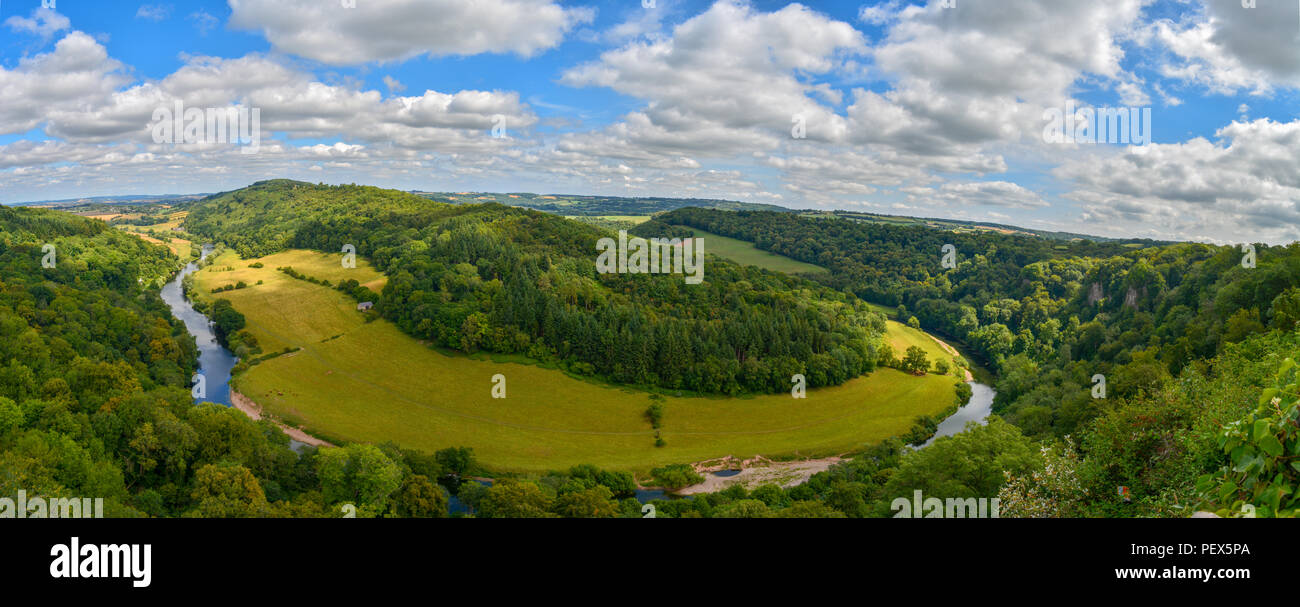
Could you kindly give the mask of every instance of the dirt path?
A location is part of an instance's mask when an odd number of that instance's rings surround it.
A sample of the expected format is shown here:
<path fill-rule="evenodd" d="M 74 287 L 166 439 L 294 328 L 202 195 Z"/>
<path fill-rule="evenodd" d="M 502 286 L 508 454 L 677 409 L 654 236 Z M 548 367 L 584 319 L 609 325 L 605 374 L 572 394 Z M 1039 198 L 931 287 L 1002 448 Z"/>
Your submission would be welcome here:
<path fill-rule="evenodd" d="M 955 348 L 931 334 L 925 333 L 933 340 L 946 352 L 955 358 L 959 358 L 961 355 Z M 965 373 L 965 381 L 969 382 L 974 381 L 973 375 L 969 369 L 963 369 Z"/>
<path fill-rule="evenodd" d="M 729 456 L 718 460 L 710 460 L 695 465 L 698 471 L 705 475 L 705 481 L 678 491 L 679 495 L 691 495 L 721 491 L 734 484 L 742 484 L 749 490 L 765 484 L 775 484 L 787 489 L 804 483 L 812 476 L 846 460 L 840 457 L 782 462 L 774 462 L 761 457 L 742 461 Z M 716 471 L 741 469 L 738 474 L 731 476 L 717 476 Z"/>
<path fill-rule="evenodd" d="M 277 420 L 270 419 L 275 424 L 291 438 L 300 442 L 317 447 L 335 447 L 332 443 L 319 439 L 308 434 L 300 428 L 293 428 Z M 236 408 L 243 412 L 255 421 L 263 419 L 263 413 L 261 407 L 247 397 L 237 392 L 232 389 L 230 393 L 232 402 Z"/>

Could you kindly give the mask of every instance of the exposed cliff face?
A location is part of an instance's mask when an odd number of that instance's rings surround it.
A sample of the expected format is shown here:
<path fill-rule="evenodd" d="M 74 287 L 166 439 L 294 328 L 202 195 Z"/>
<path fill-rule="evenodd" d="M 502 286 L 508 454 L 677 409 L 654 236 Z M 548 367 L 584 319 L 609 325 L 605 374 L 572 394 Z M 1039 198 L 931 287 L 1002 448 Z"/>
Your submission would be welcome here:
<path fill-rule="evenodd" d="M 1087 299 L 1089 305 L 1094 305 L 1098 302 L 1104 299 L 1104 293 L 1100 283 L 1094 282 L 1089 286 L 1088 301 Z"/>
<path fill-rule="evenodd" d="M 1139 299 L 1146 299 L 1149 292 L 1146 286 L 1139 288 L 1129 287 L 1125 296 L 1124 305 L 1135 310 L 1138 309 L 1138 303 Z"/>

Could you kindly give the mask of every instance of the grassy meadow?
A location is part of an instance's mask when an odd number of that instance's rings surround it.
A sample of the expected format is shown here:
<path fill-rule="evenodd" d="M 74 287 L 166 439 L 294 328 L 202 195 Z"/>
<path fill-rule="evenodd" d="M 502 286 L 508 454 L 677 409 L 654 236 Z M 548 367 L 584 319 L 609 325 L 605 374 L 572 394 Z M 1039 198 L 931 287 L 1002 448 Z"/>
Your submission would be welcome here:
<path fill-rule="evenodd" d="M 775 271 L 793 274 L 803 273 L 816 274 L 829 272 L 825 268 L 759 249 L 752 243 L 711 233 L 692 227 L 697 237 L 705 238 L 704 249 L 705 253 L 713 254 L 741 264 L 752 265 Z"/>
<path fill-rule="evenodd" d="M 914 377 L 888 368 L 833 388 L 809 391 L 806 399 L 795 400 L 787 394 L 739 398 L 665 398 L 662 436 L 668 445 L 656 449 L 654 433 L 644 414 L 652 401 L 648 393 L 575 378 L 555 369 L 439 353 L 379 318 L 368 322 L 351 298 L 335 290 L 292 278 L 274 268 L 288 265 L 307 275 L 335 282 L 352 277 L 378 291 L 385 278 L 360 259 L 355 269 L 342 268 L 338 256 L 304 251 L 287 251 L 255 260 L 243 260 L 226 251 L 195 276 L 197 298 L 227 297 L 247 318 L 248 327 L 267 352 L 301 347 L 297 352 L 265 361 L 234 379 L 235 387 L 272 414 L 331 441 L 389 441 L 429 452 L 449 446 L 472 446 L 481 462 L 495 470 L 528 472 L 558 469 L 581 463 L 640 473 L 661 464 L 691 462 L 724 456 L 819 456 L 843 453 L 909 430 L 918 415 L 940 413 L 953 403 L 953 377 Z M 494 374 L 506 377 L 507 399 L 491 399 Z M 213 295 L 210 290 L 240 281 L 249 287 Z M 263 268 L 248 267 L 257 260 Z"/>
<path fill-rule="evenodd" d="M 168 234 L 175 228 L 180 227 L 187 213 L 182 211 L 171 214 L 167 222 L 143 226 L 137 226 L 124 224 L 116 227 L 122 230 L 134 234 L 147 242 L 168 246 L 172 253 L 183 260 L 191 260 L 191 242 L 186 239 L 170 236 L 164 240 L 153 237 L 150 233 Z M 103 219 L 107 222 L 111 219 Z"/>
<path fill-rule="evenodd" d="M 945 352 L 936 340 L 925 332 L 892 320 L 887 322 L 886 343 L 889 343 L 898 357 L 903 357 L 910 346 L 918 346 L 924 351 L 932 366 L 936 360 L 943 359 L 949 361 L 950 373 L 956 377 L 956 372 L 954 368 L 954 357 Z"/>
<path fill-rule="evenodd" d="M 698 237 L 705 237 L 705 251 L 736 262 L 787 273 L 824 273 L 828 271 L 824 268 L 758 249 L 750 242 L 713 234 L 693 227 Z M 910 346 L 916 345 L 922 347 L 931 363 L 940 359 L 948 360 L 950 368 L 954 367 L 954 359 L 931 337 L 923 331 L 915 329 L 894 320 L 888 320 L 886 340 L 893 348 L 897 356 L 902 357 Z M 867 304 L 874 310 L 892 319 L 896 316 L 896 309 L 874 304 Z M 951 373 L 957 377 L 955 368 Z"/>

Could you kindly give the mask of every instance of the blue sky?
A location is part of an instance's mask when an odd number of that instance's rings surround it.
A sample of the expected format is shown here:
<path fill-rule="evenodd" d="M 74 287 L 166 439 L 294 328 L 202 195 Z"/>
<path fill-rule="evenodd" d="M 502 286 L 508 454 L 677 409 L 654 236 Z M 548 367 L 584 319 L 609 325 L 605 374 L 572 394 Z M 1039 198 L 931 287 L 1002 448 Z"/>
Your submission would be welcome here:
<path fill-rule="evenodd" d="M 1112 235 L 1223 241 L 1300 239 L 1300 0 L 1263 0 L 1252 10 L 1233 0 L 959 0 L 953 9 L 936 0 L 868 2 L 698 1 L 656 0 L 649 9 L 639 1 L 489 0 L 355 0 L 225 0 L 158 2 L 67 0 L 0 0 L 0 203 L 104 195 L 219 191 L 274 177 L 428 190 L 519 191 L 728 198 L 803 208 L 841 208 L 899 214 L 954 217 Z M 1151 109 L 1153 139 L 1146 145 L 1058 143 L 1045 136 L 1046 112 L 1069 105 Z M 203 132 L 197 142 L 158 139 L 155 116 L 178 101 L 192 108 L 260 112 L 259 144 L 254 152 Z"/>

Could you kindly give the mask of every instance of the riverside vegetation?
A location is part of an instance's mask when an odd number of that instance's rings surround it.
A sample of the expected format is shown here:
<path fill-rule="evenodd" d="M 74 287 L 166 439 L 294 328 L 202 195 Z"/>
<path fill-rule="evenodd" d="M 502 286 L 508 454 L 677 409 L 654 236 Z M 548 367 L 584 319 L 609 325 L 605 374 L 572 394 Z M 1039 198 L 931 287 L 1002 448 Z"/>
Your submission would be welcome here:
<path fill-rule="evenodd" d="M 295 248 L 334 252 L 351 243 L 387 277 L 376 311 L 408 334 L 450 349 L 524 354 L 588 377 L 658 389 L 734 394 L 788 391 L 790 361 L 805 365 L 810 385 L 835 386 L 867 372 L 881 373 L 885 319 L 862 300 L 893 307 L 897 315 L 975 350 L 997 376 L 999 418 L 916 452 L 889 438 L 860 448 L 854 458 L 793 488 L 740 489 L 657 504 L 659 517 L 888 517 L 891 499 L 912 493 L 1002 498 L 1002 516 L 1185 516 L 1198 507 L 1238 516 L 1249 503 L 1262 516 L 1295 514 L 1297 469 L 1295 354 L 1300 348 L 1299 247 L 1258 247 L 1258 267 L 1244 269 L 1238 249 L 1191 244 L 1060 242 L 988 233 L 966 234 L 774 213 L 679 210 L 646 223 L 695 227 L 831 270 L 795 278 L 714 260 L 702 290 L 655 276 L 591 276 L 588 263 L 598 228 L 497 205 L 443 206 L 383 190 L 273 182 L 191 203 L 185 229 L 253 258 Z M 156 288 L 179 263 L 169 252 L 92 220 L 36 209 L 0 209 L 0 467 L 5 495 L 21 489 L 51 496 L 103 495 L 109 516 L 336 516 L 345 502 L 367 516 L 441 516 L 452 493 L 476 516 L 641 516 L 632 474 L 579 465 L 553 472 L 502 477 L 490 487 L 466 480 L 484 472 L 470 449 L 446 448 L 429 455 L 380 441 L 295 454 L 278 428 L 222 407 L 192 404 L 187 384 L 194 365 L 194 344 L 157 298 Z M 661 366 L 653 355 L 686 334 L 688 369 Z M 601 343 L 635 334 L 638 349 L 609 361 Z M 939 269 L 939 247 L 951 243 L 963 254 L 955 270 Z M 42 247 L 53 242 L 59 255 L 56 268 L 41 268 Z M 1107 398 L 1092 398 L 1093 375 L 1107 376 Z M 672 483 L 692 480 L 679 467 L 657 470 Z M 1117 485 L 1131 488 L 1132 504 L 1115 497 Z"/>

